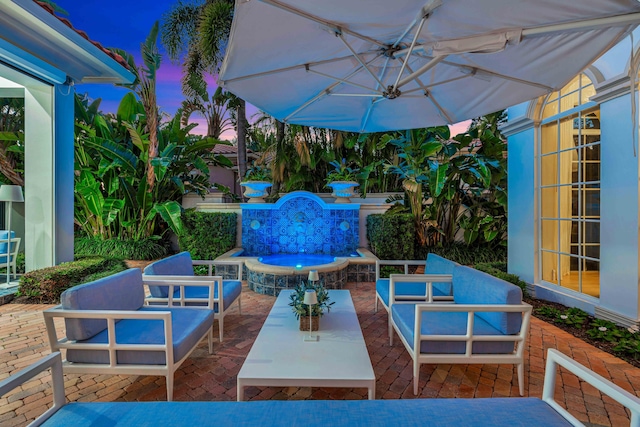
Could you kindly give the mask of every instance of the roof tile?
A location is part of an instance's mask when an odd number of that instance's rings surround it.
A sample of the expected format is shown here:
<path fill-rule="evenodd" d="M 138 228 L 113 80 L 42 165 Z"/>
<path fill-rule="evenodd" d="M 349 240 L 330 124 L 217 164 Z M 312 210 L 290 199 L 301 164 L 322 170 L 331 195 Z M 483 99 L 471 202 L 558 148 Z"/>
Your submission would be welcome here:
<path fill-rule="evenodd" d="M 90 42 L 99 49 L 113 59 L 122 66 L 128 70 L 130 70 L 130 67 L 126 60 L 120 55 L 115 53 L 104 47 L 98 42 L 90 39 L 87 33 L 74 27 L 70 20 L 66 18 L 56 15 L 53 7 L 49 4 L 38 0 L 34 0 L 34 2 L 50 13 L 52 15 L 58 19 L 64 24 L 73 30 L 77 33 L 82 37 Z"/>

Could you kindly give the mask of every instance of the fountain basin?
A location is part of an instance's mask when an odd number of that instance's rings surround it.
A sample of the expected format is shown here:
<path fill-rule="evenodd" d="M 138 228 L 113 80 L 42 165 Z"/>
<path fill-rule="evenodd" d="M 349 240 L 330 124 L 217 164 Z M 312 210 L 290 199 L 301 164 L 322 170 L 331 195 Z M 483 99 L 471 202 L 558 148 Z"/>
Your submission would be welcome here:
<path fill-rule="evenodd" d="M 329 255 L 298 254 L 283 254 L 271 255 L 277 260 L 275 261 L 294 265 L 273 265 L 262 262 L 259 258 L 265 258 L 269 256 L 248 256 L 242 248 L 236 248 L 220 256 L 216 261 L 244 261 L 244 277 L 250 289 L 258 293 L 277 296 L 282 289 L 291 289 L 308 279 L 309 270 L 317 270 L 319 278 L 327 289 L 343 289 L 348 282 L 375 282 L 375 263 L 377 258 L 368 250 L 363 248 L 357 249 L 357 256 L 336 257 Z M 218 266 L 215 273 L 226 277 L 234 277 L 238 274 L 234 266 Z M 289 258 L 296 261 L 279 260 L 279 258 Z"/>

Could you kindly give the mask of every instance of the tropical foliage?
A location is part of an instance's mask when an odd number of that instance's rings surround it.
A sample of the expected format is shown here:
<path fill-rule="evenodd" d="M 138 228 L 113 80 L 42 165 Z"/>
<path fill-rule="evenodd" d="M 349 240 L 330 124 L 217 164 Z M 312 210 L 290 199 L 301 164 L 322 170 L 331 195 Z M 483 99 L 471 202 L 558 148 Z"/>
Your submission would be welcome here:
<path fill-rule="evenodd" d="M 123 98 L 115 116 L 99 114 L 99 100 L 90 103 L 87 97 L 76 97 L 76 132 L 75 167 L 76 173 L 75 192 L 76 196 L 75 217 L 77 226 L 88 236 L 98 236 L 104 239 L 117 238 L 139 240 L 161 233 L 168 227 L 179 233 L 181 229 L 179 198 L 187 191 L 203 195 L 209 190 L 209 163 L 231 166 L 227 158 L 212 154 L 211 149 L 219 142 L 210 138 L 202 139 L 188 135 L 195 125 L 182 127 L 179 113 L 158 128 L 158 156 L 153 160 L 154 182 L 153 188 L 148 185 L 149 133 L 145 131 L 147 123 L 142 104 L 130 93 Z M 163 220 L 164 225 L 158 224 L 157 217 Z"/>

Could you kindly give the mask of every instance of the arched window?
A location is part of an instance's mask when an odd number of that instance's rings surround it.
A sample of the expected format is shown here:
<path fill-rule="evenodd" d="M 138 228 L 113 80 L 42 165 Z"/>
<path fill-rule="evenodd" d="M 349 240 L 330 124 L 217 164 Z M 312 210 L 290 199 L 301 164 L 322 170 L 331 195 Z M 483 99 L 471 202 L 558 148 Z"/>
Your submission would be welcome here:
<path fill-rule="evenodd" d="M 600 297 L 600 115 L 599 107 L 588 99 L 595 94 L 593 83 L 582 73 L 561 90 L 550 95 L 543 106 L 541 123 L 539 184 L 540 192 L 540 273 L 543 281 L 595 297 Z"/>

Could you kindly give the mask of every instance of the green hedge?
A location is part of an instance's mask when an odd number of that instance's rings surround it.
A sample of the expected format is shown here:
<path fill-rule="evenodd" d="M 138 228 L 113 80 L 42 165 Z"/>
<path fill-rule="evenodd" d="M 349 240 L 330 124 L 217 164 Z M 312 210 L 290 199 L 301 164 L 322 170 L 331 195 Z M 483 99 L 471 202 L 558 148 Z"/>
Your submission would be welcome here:
<path fill-rule="evenodd" d="M 516 275 L 507 273 L 506 262 L 489 262 L 487 263 L 479 263 L 474 266 L 476 269 L 485 272 L 501 279 L 519 286 L 522 290 L 524 297 L 528 297 L 527 284 Z"/>
<path fill-rule="evenodd" d="M 212 260 L 224 253 L 236 247 L 237 225 L 237 213 L 207 212 L 198 212 L 191 209 L 185 211 L 182 216 L 184 231 L 179 239 L 179 244 L 182 251 L 189 251 L 193 260 Z"/>
<path fill-rule="evenodd" d="M 448 246 L 443 246 L 423 247 L 417 248 L 416 253 L 417 259 L 426 259 L 428 253 L 433 253 L 448 259 L 459 263 L 463 265 L 474 265 L 479 263 L 506 262 L 507 256 L 507 249 L 503 247 L 492 248 L 469 246 L 463 243 L 455 243 Z"/>
<path fill-rule="evenodd" d="M 60 302 L 60 296 L 63 291 L 75 285 L 95 280 L 122 271 L 127 268 L 123 260 L 112 258 L 96 256 L 85 258 L 51 267 L 28 272 L 21 277 L 17 296 L 28 296 L 29 302 L 55 304 Z"/>
<path fill-rule="evenodd" d="M 149 238 L 137 241 L 131 240 L 109 239 L 104 240 L 91 237 L 76 237 L 74 240 L 74 252 L 76 256 L 99 256 L 110 257 L 133 260 L 153 260 L 165 257 L 168 252 L 166 248 L 158 237 Z"/>
<path fill-rule="evenodd" d="M 412 214 L 372 214 L 367 217 L 367 237 L 372 251 L 379 259 L 403 259 L 410 260 L 414 259 L 415 224 Z"/>

